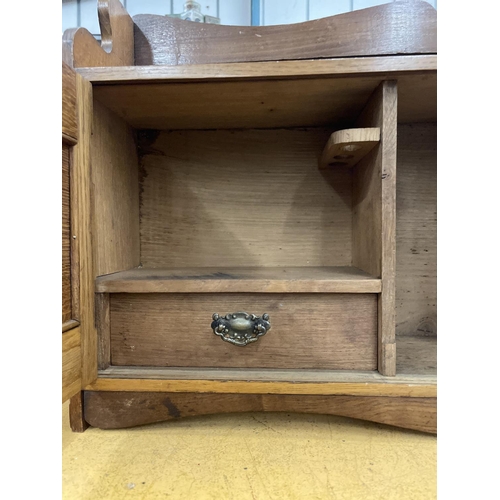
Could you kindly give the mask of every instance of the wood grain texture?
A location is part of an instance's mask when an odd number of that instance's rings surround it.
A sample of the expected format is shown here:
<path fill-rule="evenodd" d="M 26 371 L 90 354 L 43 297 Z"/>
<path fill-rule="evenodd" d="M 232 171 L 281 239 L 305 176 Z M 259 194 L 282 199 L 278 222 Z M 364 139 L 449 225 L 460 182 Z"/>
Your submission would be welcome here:
<path fill-rule="evenodd" d="M 437 70 L 437 55 L 399 55 L 397 56 L 344 58 L 307 60 L 198 64 L 182 66 L 126 66 L 77 68 L 76 71 L 94 84 L 149 83 L 201 81 L 216 81 L 257 78 L 262 79 L 331 77 L 340 76 L 380 76 L 384 79 L 435 74 Z"/>
<path fill-rule="evenodd" d="M 78 135 L 77 108 L 76 81 L 77 75 L 70 67 L 63 62 L 62 67 L 62 131 L 63 155 L 62 160 L 63 164 L 62 183 L 62 246 L 63 265 L 62 280 L 63 290 L 62 294 L 63 300 L 63 332 L 79 324 L 80 316 L 80 259 L 79 243 L 75 238 L 71 230 L 75 223 L 75 213 L 72 208 L 75 178 L 72 173 L 73 167 L 73 153 L 72 146 L 77 143 Z"/>
<path fill-rule="evenodd" d="M 71 221 L 70 204 L 70 148 L 63 143 L 62 148 L 62 322 L 63 324 L 72 319 L 72 304 L 71 269 L 71 239 L 70 225 Z"/>
<path fill-rule="evenodd" d="M 103 392 L 85 391 L 85 418 L 92 426 L 107 429 L 122 428 L 156 422 L 200 415 L 262 411 L 331 414 L 355 418 L 432 433 L 437 432 L 436 405 L 436 398 L 404 398 L 370 397 L 270 395 L 231 394 L 219 395 L 209 394 L 118 392 Z"/>
<path fill-rule="evenodd" d="M 397 335 L 397 373 L 403 375 L 407 374 L 426 375 L 437 375 L 437 336 L 401 336 Z"/>
<path fill-rule="evenodd" d="M 351 266 L 351 172 L 347 168 L 318 172 L 317 158 L 332 130 L 298 130 L 176 131 L 147 136 L 140 145 L 142 154 L 141 213 L 141 261 L 144 268 L 183 267 L 244 267 Z"/>
<path fill-rule="evenodd" d="M 71 296 L 71 301 L 72 319 L 80 323 L 81 321 L 81 309 L 80 298 L 81 292 L 80 288 L 81 270 L 80 253 L 81 255 L 80 243 L 74 229 L 79 225 L 78 217 L 80 216 L 79 210 L 75 206 L 79 199 L 77 194 L 78 190 L 78 179 L 74 173 L 74 147 L 70 148 L 69 181 L 69 191 L 70 197 L 69 201 L 70 207 L 70 224 L 69 231 L 70 256 Z"/>
<path fill-rule="evenodd" d="M 382 229 L 381 214 L 381 177 L 379 156 L 380 152 L 380 146 L 374 151 L 362 160 L 353 171 L 353 206 L 352 210 L 353 220 L 352 230 L 353 248 L 353 254 L 352 261 L 355 266 L 362 269 L 370 275 L 381 278 L 381 233 Z"/>
<path fill-rule="evenodd" d="M 97 5 L 101 37 L 101 42 L 98 42 L 86 28 L 67 29 L 63 35 L 63 59 L 70 67 L 94 67 L 125 66 L 134 64 L 134 31 L 132 19 L 118 0 L 98 0 Z"/>
<path fill-rule="evenodd" d="M 81 390 L 81 355 L 80 332 L 80 328 L 78 327 L 66 332 L 62 336 L 62 401 L 63 403 L 68 399 Z"/>
<path fill-rule="evenodd" d="M 84 417 L 84 395 L 82 390 L 77 393 L 70 399 L 69 410 L 69 414 L 70 426 L 72 431 L 80 433 L 85 431 L 89 426 Z"/>
<path fill-rule="evenodd" d="M 94 102 L 93 111 L 93 131 L 91 141 L 91 153 L 93 196 L 93 229 L 95 269 L 98 276 L 136 267 L 140 262 L 139 235 L 139 185 L 138 162 L 134 134 L 128 125 L 98 102 Z"/>
<path fill-rule="evenodd" d="M 174 293 L 227 292 L 296 293 L 300 292 L 317 293 L 325 292 L 336 293 L 377 293 L 381 291 L 380 280 L 374 278 L 359 269 L 351 267 L 329 267 L 227 268 L 209 268 L 136 269 L 99 277 L 96 281 L 96 291 L 107 293 Z"/>
<path fill-rule="evenodd" d="M 105 391 L 112 391 L 167 392 L 183 392 L 225 394 L 268 394 L 329 395 L 372 396 L 403 397 L 437 397 L 437 387 L 435 377 L 424 377 L 420 381 L 413 375 L 410 381 L 399 381 L 390 385 L 386 380 L 380 381 L 348 382 L 320 382 L 252 381 L 250 377 L 248 381 L 189 379 L 175 379 L 115 378 L 99 377 L 93 383 L 86 386 L 84 390 Z M 346 371 L 350 375 L 354 372 Z"/>
<path fill-rule="evenodd" d="M 326 383 L 347 383 L 352 385 L 373 384 L 397 385 L 398 392 L 390 395 L 416 397 L 429 396 L 429 392 L 415 394 L 411 391 L 402 393 L 400 387 L 422 386 L 431 387 L 435 390 L 436 376 L 432 369 L 427 373 L 422 370 L 420 374 L 412 375 L 410 370 L 406 375 L 398 375 L 394 377 L 387 377 L 382 375 L 377 371 L 333 370 L 309 369 L 296 370 L 292 369 L 236 368 L 182 368 L 160 367 L 118 366 L 110 366 L 104 370 L 99 370 L 99 379 L 136 379 L 174 381 L 182 380 L 191 381 L 221 381 L 230 382 L 235 381 L 258 382 L 313 383 L 317 384 Z M 413 340 L 410 336 L 402 338 Z M 425 347 L 418 349 L 424 351 Z M 372 393 L 373 396 L 379 393 Z"/>
<path fill-rule="evenodd" d="M 344 166 L 353 167 L 375 147 L 380 141 L 380 131 L 379 127 L 369 128 L 345 129 L 334 132 L 330 137 L 323 151 L 320 159 L 318 163 L 319 168 L 323 168 Z"/>
<path fill-rule="evenodd" d="M 75 73 L 68 65 L 63 62 L 62 65 L 62 132 L 63 136 L 66 136 L 69 142 L 76 142 L 78 136 L 77 132 L 76 109 L 76 77 Z"/>
<path fill-rule="evenodd" d="M 424 1 L 401 1 L 308 22 L 288 25 L 259 27 L 226 26 L 192 23 L 187 25 L 181 20 L 155 15 L 134 15 L 135 65 L 179 65 L 228 62 L 236 62 L 378 55 L 437 53 L 436 28 L 436 11 Z"/>
<path fill-rule="evenodd" d="M 72 165 L 72 232 L 76 237 L 75 241 L 79 252 L 78 282 L 79 290 L 80 327 L 82 356 L 82 384 L 88 384 L 97 378 L 97 336 L 94 321 L 94 293 L 93 289 L 95 277 L 92 253 L 91 216 L 91 181 L 90 146 L 92 123 L 92 85 L 77 74 L 76 84 L 77 94 L 77 109 L 79 141 L 73 148 Z"/>
<path fill-rule="evenodd" d="M 77 327 L 80 324 L 79 321 L 72 319 L 67 321 L 62 324 L 62 333 L 63 333 Z"/>
<path fill-rule="evenodd" d="M 96 318 L 96 326 L 98 337 L 98 369 L 103 370 L 108 368 L 110 364 L 110 307 L 109 294 L 105 293 L 96 293 L 96 306 L 95 310 Z"/>
<path fill-rule="evenodd" d="M 174 81 L 148 82 L 146 91 L 143 83 L 131 83 L 95 86 L 95 97 L 137 129 L 216 129 L 327 126 L 333 130 L 353 126 L 353 119 L 360 114 L 365 104 L 380 83 L 392 75 L 373 76 L 296 78 L 262 79 L 261 75 L 244 80 L 237 77 L 220 81 L 188 81 L 181 83 Z M 400 122 L 436 121 L 436 71 L 398 77 L 398 84 L 405 89 L 406 99 L 400 103 Z M 414 95 L 422 96 L 416 105 Z M 311 66 L 322 61 L 310 61 Z"/>
<path fill-rule="evenodd" d="M 401 336 L 414 335 L 437 336 L 437 134 L 436 123 L 406 125 L 398 127 L 398 156 L 396 249 L 397 247 L 396 272 L 396 333 Z"/>
<path fill-rule="evenodd" d="M 111 365 L 156 366 L 286 368 L 310 368 L 376 370 L 377 300 L 376 294 L 291 294 L 230 294 L 112 294 L 110 298 L 111 336 Z M 259 315 L 269 312 L 272 329 L 257 342 L 243 348 L 229 344 L 213 334 L 210 326 L 214 311 L 222 315 L 242 311 Z"/>
<path fill-rule="evenodd" d="M 384 375 L 392 376 L 396 375 L 395 312 L 396 231 L 396 158 L 397 136 L 397 82 L 389 81 L 381 84 L 358 119 L 357 126 L 364 127 L 381 127 L 381 143 L 374 151 L 358 164 L 355 176 L 353 211 L 353 265 L 382 278 L 382 292 L 379 299 L 378 321 L 379 327 L 378 348 L 379 352 L 378 369 Z"/>

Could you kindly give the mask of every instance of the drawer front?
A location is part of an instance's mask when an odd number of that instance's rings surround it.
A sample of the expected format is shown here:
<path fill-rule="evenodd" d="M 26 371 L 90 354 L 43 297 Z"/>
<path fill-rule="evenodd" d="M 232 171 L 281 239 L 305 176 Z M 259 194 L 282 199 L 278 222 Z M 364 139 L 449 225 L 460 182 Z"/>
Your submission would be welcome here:
<path fill-rule="evenodd" d="M 110 294 L 111 365 L 119 366 L 204 367 L 237 368 L 271 368 L 377 370 L 377 294 L 215 294 Z M 213 312 L 223 315 L 240 311 L 259 316 L 268 312 L 271 329 L 257 341 L 242 347 L 225 342 L 211 330 Z"/>

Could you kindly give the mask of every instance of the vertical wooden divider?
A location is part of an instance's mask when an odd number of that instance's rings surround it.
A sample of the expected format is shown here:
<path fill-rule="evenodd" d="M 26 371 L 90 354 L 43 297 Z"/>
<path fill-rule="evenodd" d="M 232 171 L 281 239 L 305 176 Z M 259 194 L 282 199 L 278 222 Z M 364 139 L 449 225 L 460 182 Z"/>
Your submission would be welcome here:
<path fill-rule="evenodd" d="M 72 232 L 79 244 L 80 278 L 80 300 L 79 304 L 81 325 L 82 388 L 91 383 L 97 378 L 97 337 L 94 318 L 94 284 L 95 278 L 93 260 L 91 234 L 89 230 L 91 226 L 91 212 L 90 143 L 92 128 L 92 84 L 77 74 L 76 79 L 77 116 L 79 139 L 73 150 L 73 168 L 72 173 L 74 177 L 72 199 L 72 208 L 74 212 Z"/>
<path fill-rule="evenodd" d="M 396 164 L 397 142 L 397 81 L 383 81 L 375 91 L 356 123 L 356 127 L 379 127 L 381 131 L 381 141 L 378 147 L 355 167 L 353 190 L 353 265 L 381 278 L 382 282 L 382 291 L 379 296 L 378 309 L 378 371 L 383 375 L 396 376 L 395 299 L 396 227 Z"/>
<path fill-rule="evenodd" d="M 90 151 L 92 194 L 92 233 L 95 277 L 130 269 L 140 265 L 139 208 L 139 166 L 134 131 L 127 123 L 96 100 L 93 104 L 92 113 L 92 136 L 90 142 Z"/>

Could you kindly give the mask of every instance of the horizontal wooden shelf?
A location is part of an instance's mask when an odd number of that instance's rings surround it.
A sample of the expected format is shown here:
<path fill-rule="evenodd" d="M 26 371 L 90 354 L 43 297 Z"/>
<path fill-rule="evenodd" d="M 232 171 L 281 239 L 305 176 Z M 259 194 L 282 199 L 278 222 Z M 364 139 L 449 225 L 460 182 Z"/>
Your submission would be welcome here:
<path fill-rule="evenodd" d="M 319 169 L 338 166 L 344 166 L 353 167 L 375 147 L 380 141 L 380 128 L 375 127 L 373 128 L 359 128 L 340 130 L 333 133 L 330 137 L 324 149 L 321 157 L 319 161 Z"/>
<path fill-rule="evenodd" d="M 304 127 L 327 126 L 342 128 L 352 123 L 380 83 L 385 80 L 398 80 L 398 120 L 402 123 L 436 121 L 436 103 L 437 59 L 435 55 L 415 56 L 364 57 L 317 60 L 211 64 L 207 65 L 85 68 L 77 71 L 93 83 L 94 97 L 135 128 L 161 130 Z M 193 97 L 203 94 L 202 100 Z M 419 96 L 418 102 L 413 98 Z"/>
<path fill-rule="evenodd" d="M 289 77 L 293 78 L 304 77 L 362 75 L 384 73 L 392 73 L 398 75 L 424 71 L 437 71 L 437 55 L 400 55 L 400 56 L 341 58 L 305 60 L 198 64 L 169 66 L 165 65 L 98 67 L 77 68 L 76 71 L 94 84 L 143 83 L 155 83 L 172 81 L 215 80 L 260 78 L 267 79 Z"/>
<path fill-rule="evenodd" d="M 96 281 L 96 293 L 208 293 L 231 292 L 268 293 L 380 293 L 382 281 L 355 267 L 301 267 L 247 268 L 190 268 L 168 269 L 134 269 L 98 277 Z"/>
<path fill-rule="evenodd" d="M 229 369 L 194 369 L 131 367 L 110 367 L 99 372 L 97 380 L 85 388 L 85 390 L 125 391 L 182 392 L 246 393 L 265 394 L 309 394 L 408 397 L 435 397 L 437 391 L 436 378 L 425 376 L 407 376 L 385 377 L 376 372 L 311 370 Z"/>

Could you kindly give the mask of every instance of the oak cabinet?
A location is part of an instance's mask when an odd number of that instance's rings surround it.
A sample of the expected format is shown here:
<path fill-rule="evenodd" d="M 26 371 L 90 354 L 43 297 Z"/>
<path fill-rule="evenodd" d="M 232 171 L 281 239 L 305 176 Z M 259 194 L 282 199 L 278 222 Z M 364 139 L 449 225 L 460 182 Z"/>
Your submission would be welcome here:
<path fill-rule="evenodd" d="M 105 51 L 80 29 L 65 35 L 66 54 L 77 72 L 80 109 L 78 150 L 87 213 L 88 258 L 93 302 L 86 311 L 93 323 L 82 334 L 82 391 L 74 418 L 102 428 L 113 428 L 218 411 L 298 411 L 340 414 L 434 433 L 436 418 L 436 182 L 436 82 L 435 11 L 424 2 L 389 4 L 299 25 L 245 29 L 246 44 L 238 44 L 235 27 L 199 26 L 160 16 L 128 16 L 118 2 L 100 2 L 108 11 L 114 48 Z M 165 60 L 167 33 L 177 34 L 178 60 Z M 334 29 L 347 24 L 352 35 L 340 53 Z M 306 25 L 319 39 L 314 47 L 304 45 Z M 392 35 L 374 36 L 382 26 L 393 26 Z M 401 49 L 401 19 L 406 20 L 405 47 Z M 191 41 L 193 33 L 206 38 L 203 47 Z M 263 60 L 252 60 L 257 43 Z M 228 50 L 229 39 L 242 50 Z M 285 50 L 284 42 L 297 40 Z"/>

